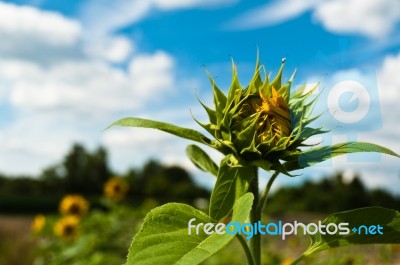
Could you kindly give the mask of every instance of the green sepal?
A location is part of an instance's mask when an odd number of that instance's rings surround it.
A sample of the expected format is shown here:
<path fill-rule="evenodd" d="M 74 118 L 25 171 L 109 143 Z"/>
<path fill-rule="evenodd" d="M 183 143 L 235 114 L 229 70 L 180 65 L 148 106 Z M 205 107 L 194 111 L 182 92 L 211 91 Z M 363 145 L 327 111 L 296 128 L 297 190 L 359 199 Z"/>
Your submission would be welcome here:
<path fill-rule="evenodd" d="M 220 138 L 218 134 L 219 129 L 218 128 L 216 125 L 212 124 L 206 124 L 201 122 L 196 118 L 194 116 L 191 111 L 190 113 L 191 115 L 193 120 L 204 129 L 215 138 Z"/>
<path fill-rule="evenodd" d="M 259 115 L 254 115 L 247 117 L 242 120 L 241 121 L 236 123 L 232 130 L 233 134 L 237 137 L 233 139 L 238 150 L 242 150 L 250 146 L 254 140 L 255 135 L 257 127 L 257 122 Z"/>
<path fill-rule="evenodd" d="M 218 125 L 223 118 L 224 116 L 224 110 L 226 106 L 227 102 L 227 98 L 225 95 L 218 87 L 215 83 L 214 79 L 211 77 L 210 73 L 207 72 L 207 74 L 212 85 L 214 101 L 215 108 Z"/>
<path fill-rule="evenodd" d="M 275 88 L 277 91 L 281 87 L 282 77 L 284 67 L 286 60 L 284 57 L 282 60 L 282 63 L 277 75 L 276 76 L 272 82 L 268 85 L 272 88 Z"/>
<path fill-rule="evenodd" d="M 196 97 L 198 101 L 206 111 L 210 122 L 212 124 L 217 124 L 217 120 L 216 111 L 211 109 L 207 106 L 199 99 L 197 95 L 196 96 Z"/>

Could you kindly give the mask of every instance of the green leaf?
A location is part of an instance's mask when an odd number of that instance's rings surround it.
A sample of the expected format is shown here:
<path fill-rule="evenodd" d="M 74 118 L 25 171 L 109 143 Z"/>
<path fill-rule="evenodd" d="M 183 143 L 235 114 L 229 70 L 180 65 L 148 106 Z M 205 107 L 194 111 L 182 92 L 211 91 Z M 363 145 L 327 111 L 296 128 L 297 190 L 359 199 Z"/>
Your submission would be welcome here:
<path fill-rule="evenodd" d="M 227 155 L 221 162 L 219 169 L 216 183 L 211 195 L 210 204 L 209 215 L 216 220 L 219 220 L 227 216 L 232 210 L 234 204 L 236 200 L 246 193 L 249 187 L 249 183 L 254 175 L 253 169 L 249 167 L 240 166 L 236 160 L 233 155 Z"/>
<path fill-rule="evenodd" d="M 211 140 L 199 132 L 195 130 L 181 127 L 167 123 L 140 118 L 136 118 L 130 117 L 132 118 L 124 118 L 117 121 L 113 123 L 105 129 L 115 126 L 135 127 L 150 128 L 157 129 L 183 138 L 199 142 L 205 144 L 210 144 Z"/>
<path fill-rule="evenodd" d="M 214 220 L 202 212 L 188 205 L 176 203 L 170 203 L 157 208 L 149 212 L 145 218 L 142 228 L 134 238 L 130 248 L 126 265 L 194 265 L 198 264 L 218 251 L 233 239 L 234 235 L 225 233 L 221 235 L 217 234 L 208 235 L 204 233 L 203 229 L 199 229 L 200 233 L 196 236 L 195 229 L 191 230 L 192 234 L 188 236 L 188 222 L 193 218 L 197 219 L 191 224 L 195 225 L 201 223 L 216 223 Z M 248 193 L 237 200 L 234 207 L 232 221 L 236 221 L 240 223 L 244 223 L 249 215 L 254 198 L 252 194 Z"/>
<path fill-rule="evenodd" d="M 349 142 L 347 143 L 336 144 L 332 146 L 327 146 L 308 149 L 307 151 L 297 154 L 289 159 L 295 160 L 294 161 L 286 162 L 284 165 L 287 171 L 290 171 L 308 167 L 320 162 L 330 159 L 336 156 L 350 153 L 365 152 L 377 152 L 394 156 L 400 157 L 400 155 L 387 148 L 375 144 L 363 142 Z"/>
<path fill-rule="evenodd" d="M 195 145 L 190 145 L 186 148 L 186 152 L 190 160 L 200 169 L 206 172 L 208 172 L 216 176 L 218 175 L 218 167 L 208 155 L 206 152 L 205 152 L 199 147 Z"/>
<path fill-rule="evenodd" d="M 321 251 L 333 248 L 353 245 L 368 244 L 400 244 L 400 214 L 398 211 L 390 209 L 378 207 L 368 207 L 333 214 L 327 217 L 323 222 L 324 225 L 331 223 L 338 225 L 341 223 L 348 223 L 349 233 L 348 235 L 343 235 L 335 234 L 331 235 L 327 233 L 324 235 L 319 233 L 310 236 L 311 238 L 311 243 L 307 251 L 293 264 L 295 264 L 305 257 Z M 365 234 L 365 230 L 364 227 L 360 228 L 360 226 L 370 227 L 375 226 L 373 233 Z M 382 234 L 379 234 L 377 225 L 380 225 Z M 351 231 L 354 228 L 358 228 L 356 232 Z"/>

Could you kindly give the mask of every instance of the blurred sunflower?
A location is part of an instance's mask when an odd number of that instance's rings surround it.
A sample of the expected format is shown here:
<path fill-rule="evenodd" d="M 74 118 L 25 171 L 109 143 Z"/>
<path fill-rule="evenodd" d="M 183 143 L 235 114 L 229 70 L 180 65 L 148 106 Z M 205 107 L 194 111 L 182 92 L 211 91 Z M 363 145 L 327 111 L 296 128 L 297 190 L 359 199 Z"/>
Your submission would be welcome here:
<path fill-rule="evenodd" d="M 281 264 L 282 265 L 288 265 L 292 264 L 293 260 L 289 258 L 288 258 L 284 260 L 283 260 Z"/>
<path fill-rule="evenodd" d="M 114 178 L 111 178 L 105 183 L 104 188 L 104 195 L 108 198 L 112 200 L 119 201 L 125 198 L 127 192 L 129 188 L 128 184 L 123 179 L 116 177 L 112 177 Z"/>
<path fill-rule="evenodd" d="M 59 237 L 65 239 L 74 239 L 79 236 L 79 218 L 76 216 L 70 215 L 64 217 L 57 222 L 54 226 L 54 234 Z"/>
<path fill-rule="evenodd" d="M 85 215 L 88 212 L 89 208 L 89 202 L 83 197 L 79 195 L 68 195 L 64 197 L 60 203 L 59 208 L 60 212 L 64 215 L 68 215 L 81 216 Z"/>
<path fill-rule="evenodd" d="M 37 233 L 41 232 L 43 229 L 46 223 L 46 219 L 44 215 L 40 214 L 39 214 L 34 217 L 31 227 L 32 232 Z"/>

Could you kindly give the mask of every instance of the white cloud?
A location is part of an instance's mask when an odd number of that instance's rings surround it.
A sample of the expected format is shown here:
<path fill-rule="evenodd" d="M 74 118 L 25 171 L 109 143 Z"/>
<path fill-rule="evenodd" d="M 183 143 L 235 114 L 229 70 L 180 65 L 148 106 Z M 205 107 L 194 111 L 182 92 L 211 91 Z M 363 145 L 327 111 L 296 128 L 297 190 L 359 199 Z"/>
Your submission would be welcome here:
<path fill-rule="evenodd" d="M 114 0 L 110 5 L 110 2 L 106 0 L 90 0 L 81 8 L 81 18 L 84 23 L 90 30 L 93 35 L 102 35 L 112 33 L 122 28 L 130 25 L 141 20 L 150 14 L 151 11 L 156 10 L 166 11 L 168 10 L 189 8 L 204 7 L 217 7 L 223 5 L 232 4 L 237 2 L 237 0 L 145 0 L 147 1 L 139 0 L 126 1 L 124 0 Z"/>
<path fill-rule="evenodd" d="M 112 7 L 110 7 L 110 2 L 106 0 L 91 0 L 82 6 L 81 11 L 81 19 L 92 35 L 106 35 L 131 23 L 135 23 L 147 15 L 150 11 L 152 1 L 132 1 L 116 0 L 112 2 Z"/>
<path fill-rule="evenodd" d="M 83 56 L 89 56 L 95 59 L 99 59 L 115 63 L 122 63 L 129 59 L 133 52 L 135 47 L 133 41 L 122 35 L 116 35 L 106 32 L 103 34 L 96 34 L 83 27 L 80 21 L 66 17 L 59 13 L 41 10 L 31 6 L 22 6 L 0 2 L 0 40 L 0 52 L 7 58 L 22 58 L 37 61 L 44 64 L 53 63 L 61 60 L 75 58 L 79 59 Z"/>
<path fill-rule="evenodd" d="M 10 4 L 0 3 L 0 54 L 3 58 L 0 62 L 0 103 L 11 115 L 2 121 L 0 136 L 0 172 L 19 174 L 36 174 L 43 168 L 61 159 L 73 142 L 82 142 L 93 147 L 101 142 L 101 130 L 110 122 L 116 119 L 116 113 L 135 110 L 159 99 L 165 92 L 175 87 L 175 59 L 161 50 L 152 54 L 136 54 L 131 58 L 133 45 L 126 37 L 107 35 L 97 39 L 103 41 L 100 47 L 90 46 L 94 43 L 82 43 L 81 39 L 85 31 L 77 21 L 66 18 L 57 13 L 42 11 L 32 7 L 23 7 Z M 108 62 L 127 61 L 131 65 L 129 70 L 114 66 Z M 138 71 L 138 64 L 146 67 L 146 73 Z M 71 52 L 80 55 L 71 57 Z M 43 57 L 51 59 L 47 62 Z M 86 50 L 92 48 L 91 53 Z"/>
<path fill-rule="evenodd" d="M 183 8 L 197 7 L 218 6 L 229 4 L 231 4 L 237 2 L 236 0 L 154 0 L 154 5 L 159 8 L 165 10 Z"/>
<path fill-rule="evenodd" d="M 320 23 L 329 31 L 340 34 L 358 34 L 370 37 L 379 37 L 386 36 L 393 31 L 395 27 L 400 21 L 400 2 L 397 0 L 298 0 L 288 0 L 278 1 L 276 0 L 271 3 L 247 12 L 230 22 L 227 27 L 237 29 L 248 29 L 269 26 L 281 23 L 295 18 L 303 14 L 304 12 L 311 11 L 316 22 Z"/>
<path fill-rule="evenodd" d="M 0 141 L 0 171 L 10 173 L 37 173 L 44 167 L 60 159 L 73 142 L 81 142 L 94 146 L 101 143 L 101 130 L 107 125 L 118 118 L 124 113 L 140 109 L 147 110 L 147 105 L 159 101 L 165 91 L 177 87 L 174 75 L 174 59 L 166 53 L 160 51 L 153 54 L 141 55 L 132 59 L 130 68 L 125 71 L 98 61 L 67 61 L 47 67 L 41 66 L 31 62 L 19 61 L 0 61 L 0 85 L 4 83 L 3 100 L 12 108 L 8 109 L 14 116 L 1 128 Z M 163 133 L 153 132 L 138 136 L 132 135 L 135 141 L 132 145 L 143 158 L 147 158 L 153 154 L 152 150 L 158 154 L 163 150 L 169 150 L 170 154 L 174 154 L 177 144 L 172 141 L 162 141 L 159 146 L 156 141 L 150 143 L 149 136 L 153 140 L 158 138 L 163 139 Z M 124 142 L 123 147 L 130 143 L 127 139 L 119 134 L 115 136 L 115 141 L 110 143 L 120 148 L 119 142 Z M 123 166 L 132 161 L 126 157 L 122 161 Z M 145 72 L 137 65 L 143 65 Z"/>
<path fill-rule="evenodd" d="M 112 162 L 112 164 L 119 168 L 126 168 L 130 165 L 139 165 L 145 162 L 148 158 L 152 158 L 161 160 L 166 156 L 177 156 L 184 157 L 185 143 L 184 141 L 180 140 L 173 136 L 157 130 L 138 128 L 133 129 L 125 128 L 113 128 L 106 131 L 102 134 L 102 141 L 107 146 L 110 151 Z"/>
<path fill-rule="evenodd" d="M 398 104 L 398 100 L 400 97 L 400 79 L 399 75 L 400 63 L 400 54 L 396 55 L 387 56 L 384 61 L 382 67 L 378 73 L 378 77 L 379 85 L 381 92 L 380 97 L 382 101 L 382 107 L 388 110 L 393 107 L 400 109 L 400 105 Z"/>
<path fill-rule="evenodd" d="M 0 39 L 2 40 L 0 43 L 0 51 L 7 51 L 11 49 L 26 47 L 34 45 L 59 46 L 71 46 L 76 44 L 80 39 L 82 32 L 82 28 L 79 22 L 65 17 L 55 12 L 43 11 L 37 9 L 33 7 L 25 6 L 19 6 L 12 4 L 0 2 Z"/>
<path fill-rule="evenodd" d="M 300 15 L 306 11 L 312 8 L 315 4 L 322 0 L 282 0 L 278 1 L 274 1 L 256 9 L 250 11 L 235 19 L 229 23 L 229 28 L 242 29 L 246 29 L 255 28 L 274 25 L 296 17 Z"/>
<path fill-rule="evenodd" d="M 355 33 L 373 37 L 381 37 L 389 34 L 400 20 L 400 1 L 396 0 L 328 0 L 316 5 L 314 12 L 314 16 L 327 30 L 338 33 Z"/>
<path fill-rule="evenodd" d="M 0 61 L 0 73 L 3 77 L 1 82 L 6 83 L 10 104 L 18 109 L 33 111 L 42 110 L 50 111 L 64 110 L 68 111 L 101 115 L 101 113 L 112 113 L 144 106 L 148 100 L 155 99 L 154 95 L 161 96 L 164 91 L 172 89 L 175 81 L 174 74 L 174 59 L 166 53 L 160 51 L 153 54 L 141 55 L 133 58 L 127 71 L 119 69 L 98 61 L 66 61 L 46 67 L 23 61 Z"/>
<path fill-rule="evenodd" d="M 28 113 L 21 114 L 16 114 L 17 119 L 0 130 L 0 172 L 10 174 L 37 174 L 39 171 L 53 163 L 60 161 L 73 142 L 85 139 L 85 143 L 90 143 L 92 138 L 96 138 L 94 133 L 89 138 L 86 134 L 85 127 L 80 125 L 81 122 L 76 118 L 73 119 L 64 117 L 58 114 L 49 112 L 40 115 Z M 75 122 L 75 126 L 70 125 Z"/>
<path fill-rule="evenodd" d="M 113 63 L 118 63 L 125 62 L 130 56 L 134 51 L 135 47 L 131 40 L 123 36 L 103 36 L 103 37 L 90 40 L 91 41 L 87 40 L 84 47 L 86 54 L 92 57 L 96 58 L 100 58 L 104 59 Z"/>
<path fill-rule="evenodd" d="M 167 88 L 169 89 L 173 87 L 173 77 L 170 72 L 171 72 L 174 65 L 174 62 L 171 56 L 163 52 L 158 52 L 153 55 L 141 55 L 137 57 L 130 63 L 129 67 L 129 71 L 132 77 L 132 81 L 135 82 L 137 89 L 136 94 L 145 97 L 158 97 L 161 95 L 158 93 L 161 87 Z"/>

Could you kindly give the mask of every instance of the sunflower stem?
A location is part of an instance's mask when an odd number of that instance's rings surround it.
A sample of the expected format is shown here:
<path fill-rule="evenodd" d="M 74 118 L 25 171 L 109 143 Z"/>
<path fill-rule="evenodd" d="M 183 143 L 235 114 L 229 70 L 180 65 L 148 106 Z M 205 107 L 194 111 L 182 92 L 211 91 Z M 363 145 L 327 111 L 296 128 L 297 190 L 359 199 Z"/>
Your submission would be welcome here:
<path fill-rule="evenodd" d="M 267 199 L 272 185 L 275 180 L 279 174 L 280 173 L 279 171 L 275 171 L 269 180 L 263 193 L 259 201 L 257 209 L 261 217 L 261 215 L 266 204 Z"/>
<path fill-rule="evenodd" d="M 254 259 L 251 251 L 246 241 L 241 235 L 237 234 L 236 233 L 236 237 L 239 241 L 241 245 L 244 250 L 247 259 L 248 265 L 255 265 Z"/>
<path fill-rule="evenodd" d="M 291 265 L 295 265 L 299 263 L 301 261 L 307 256 L 303 254 L 304 255 L 302 255 L 292 262 Z"/>
<path fill-rule="evenodd" d="M 254 196 L 254 200 L 250 215 L 250 220 L 252 224 L 257 223 L 260 219 L 260 213 L 258 210 L 259 198 L 258 177 L 258 167 L 252 167 L 252 170 L 254 175 L 253 179 L 250 184 L 250 190 L 253 194 Z M 257 232 L 250 240 L 250 249 L 252 253 L 254 260 L 254 264 L 257 265 L 261 265 L 261 235 Z"/>

